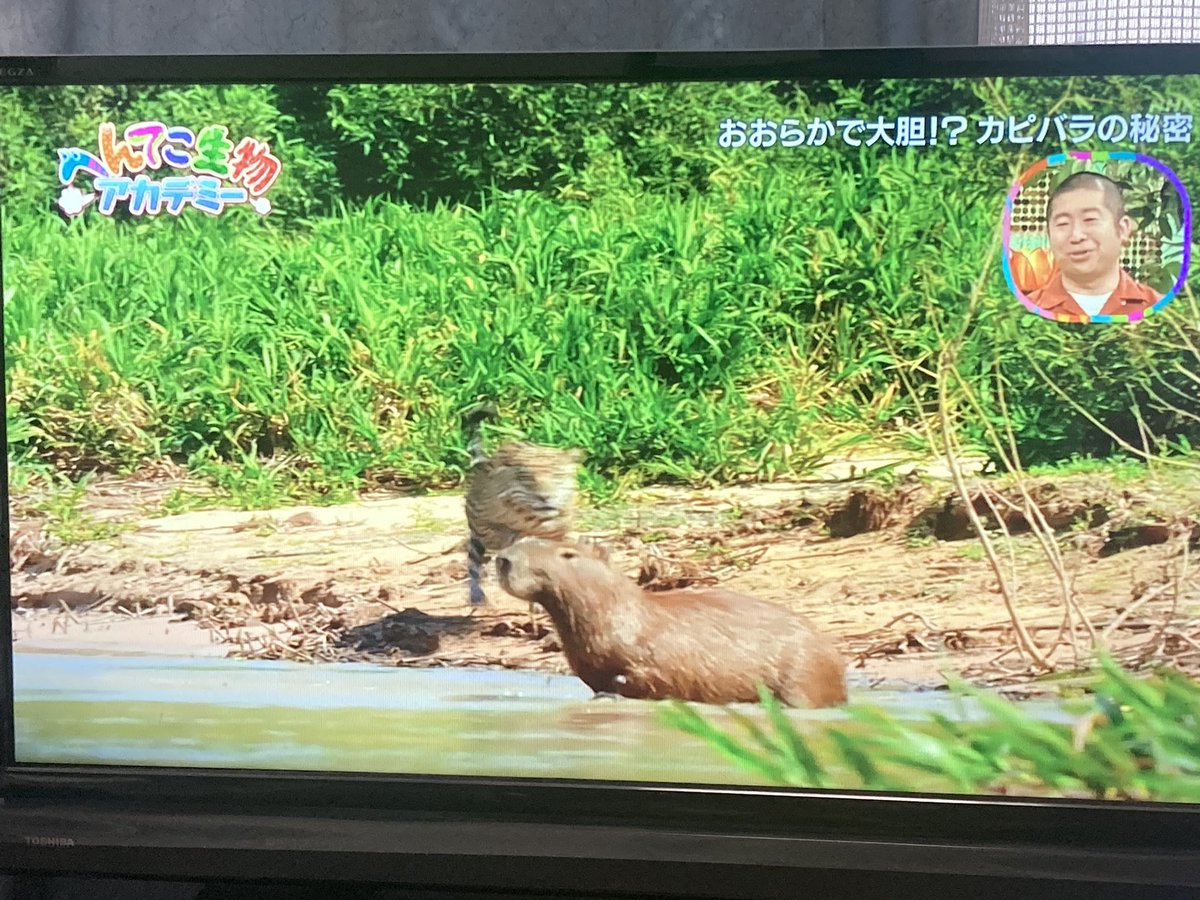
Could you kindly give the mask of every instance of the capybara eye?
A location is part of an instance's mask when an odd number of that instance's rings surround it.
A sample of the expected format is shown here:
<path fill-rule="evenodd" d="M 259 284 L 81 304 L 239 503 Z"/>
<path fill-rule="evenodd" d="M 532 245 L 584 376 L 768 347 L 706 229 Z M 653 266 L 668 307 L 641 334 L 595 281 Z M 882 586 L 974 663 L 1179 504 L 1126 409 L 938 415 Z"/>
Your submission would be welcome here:
<path fill-rule="evenodd" d="M 560 549 L 559 554 L 560 558 L 569 560 L 577 557 L 577 552 L 573 550 L 567 549 Z"/>

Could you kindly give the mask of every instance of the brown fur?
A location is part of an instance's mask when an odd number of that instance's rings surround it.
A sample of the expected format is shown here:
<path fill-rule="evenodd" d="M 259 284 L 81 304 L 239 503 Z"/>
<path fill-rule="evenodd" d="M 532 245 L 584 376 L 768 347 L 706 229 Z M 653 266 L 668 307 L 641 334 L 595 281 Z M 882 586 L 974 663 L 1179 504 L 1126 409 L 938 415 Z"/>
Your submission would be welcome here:
<path fill-rule="evenodd" d="M 462 417 L 471 460 L 465 503 L 468 532 L 468 574 L 470 603 L 478 607 L 487 601 L 483 586 L 483 568 L 487 558 L 523 536 L 534 536 L 554 540 L 564 540 L 573 525 L 577 470 L 583 454 L 578 448 L 565 450 L 516 441 L 503 445 L 490 455 L 485 452 L 480 426 L 484 420 L 496 418 L 498 414 L 493 404 L 484 403 Z"/>
<path fill-rule="evenodd" d="M 829 638 L 818 632 L 806 619 L 778 605 L 724 589 L 688 589 L 649 593 L 611 566 L 606 551 L 596 545 L 524 538 L 496 556 L 501 585 L 512 595 L 543 605 L 553 619 L 572 671 L 593 690 L 641 699 L 676 699 L 718 704 L 757 701 L 756 682 L 763 682 L 782 702 L 799 707 L 826 707 L 846 702 L 845 663 Z"/>

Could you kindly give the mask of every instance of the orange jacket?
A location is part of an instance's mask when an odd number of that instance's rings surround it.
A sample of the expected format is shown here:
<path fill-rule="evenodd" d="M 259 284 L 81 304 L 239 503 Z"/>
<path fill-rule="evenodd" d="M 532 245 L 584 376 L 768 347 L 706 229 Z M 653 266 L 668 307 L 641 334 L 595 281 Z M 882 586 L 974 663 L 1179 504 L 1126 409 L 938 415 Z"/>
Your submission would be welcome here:
<path fill-rule="evenodd" d="M 1121 315 L 1146 311 L 1164 296 L 1134 279 L 1126 270 L 1122 269 L 1117 288 L 1111 293 L 1098 315 Z M 1041 308 L 1053 313 L 1088 316 L 1062 284 L 1062 273 L 1056 273 L 1044 287 L 1034 291 L 1029 296 L 1031 301 Z"/>

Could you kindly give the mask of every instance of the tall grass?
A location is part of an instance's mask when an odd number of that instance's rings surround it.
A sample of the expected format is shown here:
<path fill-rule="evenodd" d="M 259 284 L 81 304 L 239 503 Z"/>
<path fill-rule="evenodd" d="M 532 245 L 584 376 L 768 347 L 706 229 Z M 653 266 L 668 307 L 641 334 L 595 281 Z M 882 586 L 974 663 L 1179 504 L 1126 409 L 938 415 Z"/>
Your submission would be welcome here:
<path fill-rule="evenodd" d="M 666 725 L 697 737 L 740 768 L 783 786 L 860 788 L 891 791 L 936 790 L 964 793 L 1009 793 L 1116 799 L 1200 802 L 1200 685 L 1175 672 L 1165 671 L 1147 679 L 1136 679 L 1109 658 L 1102 656 L 1087 699 L 1066 704 L 1076 720 L 1070 725 L 1043 721 L 1019 704 L 956 680 L 950 684 L 954 695 L 977 704 L 984 718 L 959 722 L 937 713 L 918 721 L 904 721 L 866 703 L 846 706 L 849 723 L 803 729 L 784 715 L 776 699 L 765 690 L 760 693 L 765 724 L 731 709 L 725 713 L 736 729 L 721 728 L 712 717 L 681 701 L 665 703 L 660 715 Z"/>
<path fill-rule="evenodd" d="M 533 175 L 511 171 L 505 187 L 464 192 L 473 170 L 442 174 L 456 191 L 417 203 L 370 195 L 302 219 L 300 201 L 278 227 L 237 209 L 216 220 L 193 214 L 138 222 L 89 215 L 67 225 L 28 206 L 5 207 L 4 232 L 6 381 L 10 456 L 20 465 L 49 465 L 67 473 L 127 470 L 165 456 L 218 478 L 229 467 L 329 496 L 382 480 L 432 488 L 457 481 L 466 458 L 457 426 L 459 411 L 482 394 L 498 400 L 512 427 L 536 441 L 586 448 L 591 484 L 620 479 L 699 483 L 794 476 L 851 440 L 880 439 L 937 411 L 945 324 L 963 315 L 996 231 L 1002 197 L 1021 162 L 968 149 L 912 152 L 836 147 L 777 155 L 724 153 L 692 143 L 698 119 L 655 138 L 651 157 L 593 134 L 573 158 L 579 167 L 531 190 L 512 186 Z M 1195 307 L 1179 302 L 1137 328 L 1065 328 L 1024 313 L 994 269 L 983 284 L 955 365 L 978 395 L 962 422 L 965 439 L 988 446 L 997 424 L 1008 423 L 1027 463 L 1142 444 L 1146 432 L 1176 443 L 1200 439 L 1194 347 L 1200 344 Z M 653 162 L 673 160 L 672 148 L 685 156 L 687 176 L 655 178 Z M 487 107 L 520 100 L 484 90 L 470 96 Z M 542 97 L 534 120 L 553 123 L 556 114 Z M 326 169 L 338 147 L 321 146 Z"/>
<path fill-rule="evenodd" d="M 624 221 L 614 222 L 597 207 L 525 194 L 486 197 L 476 205 L 426 210 L 374 198 L 285 235 L 236 216 L 131 223 L 92 219 L 64 226 L 52 218 L 6 220 L 6 331 L 10 448 L 21 458 L 47 460 L 67 469 L 124 469 L 163 455 L 199 464 L 281 454 L 301 459 L 331 485 L 349 485 L 389 472 L 429 486 L 454 478 L 463 462 L 456 413 L 481 393 L 498 398 L 532 439 L 587 448 L 592 472 L 691 482 L 793 474 L 823 454 L 836 436 L 893 411 L 872 407 L 874 391 L 889 382 L 874 358 L 855 353 L 857 317 L 835 313 L 833 330 L 817 324 L 812 279 L 856 247 L 837 248 L 835 232 L 806 224 L 802 208 L 770 182 L 757 195 L 736 200 L 639 198 Z M 827 246 L 827 263 L 813 262 L 811 246 Z"/>

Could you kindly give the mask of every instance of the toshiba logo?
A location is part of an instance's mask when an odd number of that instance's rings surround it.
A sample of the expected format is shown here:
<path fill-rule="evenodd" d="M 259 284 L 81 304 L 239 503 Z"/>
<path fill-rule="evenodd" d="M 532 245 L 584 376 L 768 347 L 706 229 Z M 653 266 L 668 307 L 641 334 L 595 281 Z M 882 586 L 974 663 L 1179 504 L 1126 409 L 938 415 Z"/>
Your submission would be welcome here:
<path fill-rule="evenodd" d="M 75 847 L 75 842 L 73 839 L 64 837 L 41 837 L 27 836 L 24 840 L 28 846 L 45 847 L 64 848 Z"/>

